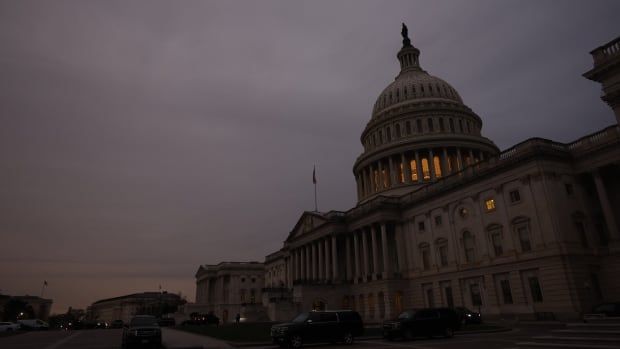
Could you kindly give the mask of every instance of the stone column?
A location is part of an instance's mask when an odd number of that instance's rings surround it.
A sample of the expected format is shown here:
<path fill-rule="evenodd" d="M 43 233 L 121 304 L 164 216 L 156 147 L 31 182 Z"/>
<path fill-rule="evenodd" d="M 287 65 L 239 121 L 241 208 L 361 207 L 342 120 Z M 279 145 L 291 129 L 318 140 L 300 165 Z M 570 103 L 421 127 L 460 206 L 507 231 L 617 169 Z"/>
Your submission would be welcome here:
<path fill-rule="evenodd" d="M 360 277 L 361 273 L 360 262 L 359 264 L 360 258 L 359 244 L 358 237 L 358 231 L 354 231 L 353 234 L 353 246 L 354 260 L 355 276 L 355 280 L 356 280 Z"/>
<path fill-rule="evenodd" d="M 352 273 L 351 252 L 351 239 L 350 235 L 345 236 L 346 249 L 345 247 L 346 253 L 346 276 L 345 280 L 352 280 Z"/>
<path fill-rule="evenodd" d="M 371 231 L 370 229 L 371 234 L 372 252 L 372 260 L 373 266 L 372 271 L 376 278 L 379 273 L 380 273 L 379 268 L 378 249 L 377 238 L 376 236 L 378 232 L 374 226 L 371 226 Z"/>
<path fill-rule="evenodd" d="M 390 267 L 389 263 L 388 254 L 389 256 L 388 247 L 387 230 L 386 223 L 382 223 L 380 224 L 381 234 L 381 239 L 383 259 L 383 267 L 384 279 L 386 279 L 390 276 L 391 270 L 391 265 Z"/>
<path fill-rule="evenodd" d="M 479 151 L 480 161 L 483 161 L 485 157 L 484 156 L 484 151 L 481 150 Z"/>
<path fill-rule="evenodd" d="M 617 223 L 614 216 L 612 206 L 611 206 L 605 186 L 598 169 L 595 169 L 592 173 L 594 180 L 597 192 L 609 234 L 610 245 L 614 245 L 620 242 L 620 234 Z"/>
<path fill-rule="evenodd" d="M 331 259 L 332 271 L 332 280 L 336 281 L 339 277 L 338 272 L 338 268 L 337 247 L 337 239 L 335 235 L 333 235 L 331 241 L 331 253 L 332 261 Z"/>
<path fill-rule="evenodd" d="M 423 178 L 424 176 L 422 172 L 422 167 L 420 162 L 419 153 L 418 151 L 415 151 L 415 157 L 417 176 L 417 181 L 420 182 L 424 180 Z"/>
<path fill-rule="evenodd" d="M 363 252 L 362 250 L 363 262 L 363 275 L 365 279 L 369 273 L 369 263 L 368 248 L 367 235 L 364 228 L 363 230 L 362 228 L 362 244 Z"/>
<path fill-rule="evenodd" d="M 409 184 L 412 182 L 412 178 L 410 162 L 405 153 L 401 153 L 401 157 L 403 165 L 403 173 L 405 181 L 405 183 Z"/>
<path fill-rule="evenodd" d="M 308 244 L 306 245 L 305 246 L 306 267 L 305 274 L 305 280 L 310 280 L 311 278 L 311 248 L 309 244 Z"/>
<path fill-rule="evenodd" d="M 399 181 L 396 179 L 398 175 L 398 171 L 395 171 L 394 164 L 392 157 L 393 156 L 389 156 L 388 160 L 389 166 L 389 172 L 388 176 L 390 184 L 389 186 L 391 187 L 395 187 Z"/>
<path fill-rule="evenodd" d="M 442 168 L 442 176 L 444 176 L 444 177 L 450 173 L 452 171 L 448 171 L 449 166 L 448 165 L 449 158 L 448 157 L 447 148 L 443 148 L 442 161 L 441 160 Z"/>
<path fill-rule="evenodd" d="M 457 163 L 458 171 L 462 170 L 464 167 L 463 161 L 461 153 L 460 148 L 457 147 L 456 149 L 457 153 Z"/>
<path fill-rule="evenodd" d="M 329 241 L 329 237 L 325 237 L 323 249 L 325 258 L 326 269 L 325 270 L 326 280 L 330 280 L 331 278 L 331 263 L 333 262 L 331 258 L 330 259 Z"/>
<path fill-rule="evenodd" d="M 318 251 L 317 256 L 318 262 L 317 260 L 318 266 L 318 279 L 321 280 L 325 280 L 326 278 L 325 274 L 324 261 L 324 252 L 323 254 L 324 249 L 322 248 L 325 243 L 325 240 L 319 240 L 318 245 Z"/>
<path fill-rule="evenodd" d="M 432 149 L 429 149 L 428 152 L 429 162 L 429 166 L 431 181 L 437 179 L 437 175 L 435 171 L 434 160 L 434 155 Z"/>
<path fill-rule="evenodd" d="M 471 148 L 470 147 L 469 152 L 470 163 L 473 164 L 474 162 L 473 152 Z"/>
<path fill-rule="evenodd" d="M 312 242 L 311 245 L 311 274 L 310 279 L 315 280 L 317 279 L 317 247 L 316 242 Z"/>
<path fill-rule="evenodd" d="M 377 186 L 375 182 L 375 179 L 374 172 L 372 164 L 369 165 L 370 177 L 370 193 L 373 193 L 377 191 Z"/>

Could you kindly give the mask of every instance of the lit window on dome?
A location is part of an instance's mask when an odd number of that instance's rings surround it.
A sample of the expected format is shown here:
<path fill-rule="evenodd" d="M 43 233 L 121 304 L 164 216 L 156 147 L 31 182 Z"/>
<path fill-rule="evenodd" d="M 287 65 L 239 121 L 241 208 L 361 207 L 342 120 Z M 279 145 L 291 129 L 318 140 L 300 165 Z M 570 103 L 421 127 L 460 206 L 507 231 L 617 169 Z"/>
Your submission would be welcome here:
<path fill-rule="evenodd" d="M 441 165 L 439 156 L 434 156 L 433 160 L 435 172 L 436 177 L 440 177 L 442 176 Z"/>
<path fill-rule="evenodd" d="M 399 179 L 400 183 L 404 183 L 404 164 L 402 163 L 400 163 L 398 167 L 399 171 Z"/>
<path fill-rule="evenodd" d="M 422 167 L 422 171 L 424 180 L 430 180 L 430 170 L 429 163 L 427 158 L 422 158 L 421 161 Z"/>
<path fill-rule="evenodd" d="M 411 160 L 410 163 L 411 173 L 412 181 L 417 181 L 418 179 L 418 174 L 417 165 L 415 160 Z"/>

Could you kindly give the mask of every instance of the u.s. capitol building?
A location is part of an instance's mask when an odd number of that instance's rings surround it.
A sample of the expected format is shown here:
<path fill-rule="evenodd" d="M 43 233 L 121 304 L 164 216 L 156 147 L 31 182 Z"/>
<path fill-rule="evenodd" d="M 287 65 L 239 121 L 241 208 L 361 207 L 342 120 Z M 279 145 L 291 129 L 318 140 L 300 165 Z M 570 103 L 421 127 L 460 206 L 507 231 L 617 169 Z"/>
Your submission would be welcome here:
<path fill-rule="evenodd" d="M 358 201 L 356 206 L 345 212 L 304 212 L 289 234 L 280 250 L 266 256 L 260 284 L 248 284 L 249 290 L 238 280 L 254 278 L 256 265 L 245 275 L 241 264 L 232 269 L 227 264 L 200 266 L 196 275 L 197 289 L 196 306 L 222 316 L 261 308 L 271 320 L 287 319 L 299 311 L 317 308 L 357 309 L 367 322 L 377 322 L 394 316 L 403 309 L 439 306 L 464 306 L 481 311 L 486 316 L 550 319 L 576 318 L 596 304 L 620 295 L 620 165 L 620 131 L 617 123 L 567 144 L 533 137 L 503 151 L 481 133 L 483 120 L 463 102 L 458 92 L 449 83 L 422 70 L 419 49 L 411 45 L 404 30 L 403 47 L 397 53 L 401 73 L 380 94 L 372 110 L 372 116 L 361 135 L 363 151 L 353 165 Z M 620 121 L 620 42 L 619 38 L 592 51 L 595 68 L 583 75 L 603 84 L 603 97 Z M 258 294 L 261 299 L 241 302 L 248 299 L 248 294 Z"/>

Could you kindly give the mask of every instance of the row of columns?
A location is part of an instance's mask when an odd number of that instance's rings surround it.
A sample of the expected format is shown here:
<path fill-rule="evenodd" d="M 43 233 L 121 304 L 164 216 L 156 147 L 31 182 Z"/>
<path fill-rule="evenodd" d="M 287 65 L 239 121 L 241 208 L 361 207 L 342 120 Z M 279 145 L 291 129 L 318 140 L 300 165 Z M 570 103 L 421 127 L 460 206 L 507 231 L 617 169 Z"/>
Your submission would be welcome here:
<path fill-rule="evenodd" d="M 313 241 L 292 250 L 290 262 L 294 280 L 312 280 L 317 281 L 321 280 L 328 281 L 333 281 L 338 280 L 338 275 L 337 240 L 336 236 L 329 236 L 329 237 Z"/>
<path fill-rule="evenodd" d="M 445 148 L 418 150 L 411 152 L 404 152 L 399 155 L 390 155 L 387 159 L 382 159 L 368 165 L 356 174 L 358 197 L 362 198 L 385 189 L 404 184 L 415 184 L 434 181 L 442 176 L 460 171 L 467 165 L 484 160 L 484 152 L 478 149 Z M 435 167 L 435 157 L 439 158 L 439 167 Z M 426 159 L 426 166 L 422 166 L 421 159 Z M 412 167 L 411 161 L 415 161 L 415 168 Z"/>
<path fill-rule="evenodd" d="M 355 281 L 384 279 L 390 277 L 395 265 L 397 270 L 399 263 L 389 259 L 393 255 L 390 248 L 389 236 L 386 223 L 380 223 L 361 228 L 343 237 L 344 249 L 344 256 L 338 254 L 338 241 L 335 235 L 305 244 L 291 250 L 291 256 L 290 261 L 293 280 L 318 281 L 337 281 L 341 279 Z M 342 271 L 344 275 L 339 275 L 339 262 L 344 262 Z M 396 248 L 397 243 L 393 244 Z"/>

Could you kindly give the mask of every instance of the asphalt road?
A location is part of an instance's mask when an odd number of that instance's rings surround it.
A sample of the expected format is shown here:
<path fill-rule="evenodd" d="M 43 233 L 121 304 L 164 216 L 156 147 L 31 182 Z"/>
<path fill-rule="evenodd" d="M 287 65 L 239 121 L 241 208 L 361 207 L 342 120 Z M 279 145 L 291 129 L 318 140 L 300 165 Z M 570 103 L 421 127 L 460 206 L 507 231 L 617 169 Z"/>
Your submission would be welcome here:
<path fill-rule="evenodd" d="M 450 349 L 478 349 L 483 348 L 487 349 L 515 348 L 517 342 L 526 341 L 534 336 L 548 334 L 551 328 L 541 327 L 522 327 L 508 332 L 481 334 L 459 335 L 449 339 L 439 338 L 430 339 L 422 338 L 411 341 L 396 341 L 390 342 L 378 339 L 374 340 L 358 341 L 351 348 L 363 349 L 368 348 L 402 348 L 425 349 L 443 348 Z M 5 349 L 119 349 L 121 341 L 121 330 L 83 330 L 79 331 L 53 331 L 31 332 L 5 337 L 0 337 L 0 348 Z M 306 348 L 346 348 L 342 345 L 319 345 L 307 345 Z M 274 345 L 262 348 L 275 349 Z"/>

